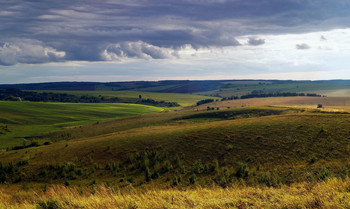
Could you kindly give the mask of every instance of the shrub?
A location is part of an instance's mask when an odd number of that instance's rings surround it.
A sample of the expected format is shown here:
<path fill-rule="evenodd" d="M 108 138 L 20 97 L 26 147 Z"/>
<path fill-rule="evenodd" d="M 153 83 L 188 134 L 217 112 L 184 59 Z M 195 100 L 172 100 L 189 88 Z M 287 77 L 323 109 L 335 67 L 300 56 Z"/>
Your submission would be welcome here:
<path fill-rule="evenodd" d="M 70 187 L 70 184 L 67 180 L 66 182 L 65 180 L 64 185 L 68 187 L 69 185 Z"/>
<path fill-rule="evenodd" d="M 249 176 L 249 169 L 247 165 L 248 164 L 243 163 L 239 163 L 237 167 L 236 173 L 236 177 L 241 178 L 245 178 Z"/>
<path fill-rule="evenodd" d="M 180 177 L 174 176 L 173 180 L 171 185 L 175 187 L 176 186 L 178 186 L 181 180 L 181 177 L 179 176 Z"/>
<path fill-rule="evenodd" d="M 41 177 L 45 178 L 47 175 L 47 171 L 44 169 L 42 169 L 38 174 L 39 177 Z"/>
<path fill-rule="evenodd" d="M 190 184 L 194 184 L 197 180 L 197 178 L 195 174 L 193 173 L 192 173 L 189 178 L 189 180 Z"/>
<path fill-rule="evenodd" d="M 201 160 L 197 160 L 194 164 L 193 168 L 193 172 L 196 174 L 199 174 L 203 172 L 203 166 L 201 162 Z"/>
<path fill-rule="evenodd" d="M 273 175 L 272 174 L 268 172 L 269 173 L 260 173 L 258 176 L 258 183 L 265 185 L 269 187 L 276 186 L 279 184 L 281 184 L 281 182 L 280 178 L 277 177 L 279 176 Z"/>
<path fill-rule="evenodd" d="M 172 165 L 171 164 L 168 160 L 164 162 L 162 169 L 162 173 L 166 173 L 170 171 L 172 169 Z"/>
<path fill-rule="evenodd" d="M 154 172 L 151 177 L 152 179 L 156 179 L 160 177 L 160 176 L 159 172 Z"/>
<path fill-rule="evenodd" d="M 210 167 L 210 171 L 213 172 L 217 172 L 219 167 L 219 164 L 217 159 L 214 159 Z"/>
<path fill-rule="evenodd" d="M 127 181 L 132 184 L 133 182 L 134 184 L 134 179 L 131 175 L 131 177 L 129 177 L 128 176 Z"/>
<path fill-rule="evenodd" d="M 80 176 L 84 173 L 83 172 L 81 168 L 77 168 L 79 169 L 76 169 L 75 174 L 76 172 L 76 175 Z"/>
<path fill-rule="evenodd" d="M 148 167 L 146 167 L 145 170 L 145 179 L 147 182 L 151 180 L 151 173 Z"/>
<path fill-rule="evenodd" d="M 217 175 L 215 179 L 214 178 L 215 183 L 219 184 L 220 186 L 224 188 L 228 186 L 231 182 L 231 181 L 228 168 L 224 168 L 222 172 L 219 172 L 221 173 Z"/>
<path fill-rule="evenodd" d="M 105 170 L 111 170 L 111 165 L 108 161 L 108 163 L 106 163 L 105 168 Z"/>
<path fill-rule="evenodd" d="M 27 165 L 29 161 L 28 159 L 24 159 L 19 161 L 15 164 L 18 166 L 20 166 Z"/>
<path fill-rule="evenodd" d="M 186 170 L 185 166 L 182 164 L 180 164 L 178 169 L 179 173 L 184 174 L 185 174 Z"/>
<path fill-rule="evenodd" d="M 212 99 L 204 99 L 206 100 L 201 100 L 196 103 L 197 106 L 208 103 L 214 102 L 214 100 Z"/>
<path fill-rule="evenodd" d="M 120 165 L 119 161 L 117 164 L 113 161 L 111 164 L 112 169 L 114 172 L 119 171 Z"/>

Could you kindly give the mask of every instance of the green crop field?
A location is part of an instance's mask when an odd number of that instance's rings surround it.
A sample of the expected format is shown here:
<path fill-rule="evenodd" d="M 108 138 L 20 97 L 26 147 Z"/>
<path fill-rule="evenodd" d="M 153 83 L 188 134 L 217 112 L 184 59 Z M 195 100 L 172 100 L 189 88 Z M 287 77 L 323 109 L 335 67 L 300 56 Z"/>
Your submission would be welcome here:
<path fill-rule="evenodd" d="M 0 101 L 0 147 L 3 147 L 22 144 L 23 138 L 36 136 L 47 132 L 60 130 L 64 127 L 91 123 L 95 123 L 98 121 L 135 115 L 158 112 L 163 111 L 163 109 L 157 107 L 132 104 L 115 104 L 107 103 L 101 104 L 61 103 L 24 102 L 16 102 Z"/>
<path fill-rule="evenodd" d="M 183 106 L 188 106 L 195 105 L 198 101 L 206 99 L 219 99 L 218 97 L 204 96 L 192 94 L 169 93 L 148 92 L 136 91 L 60 91 L 44 90 L 46 91 L 41 90 L 37 90 L 37 92 L 45 92 L 64 93 L 76 95 L 80 96 L 84 96 L 85 95 L 99 97 L 97 96 L 112 97 L 118 97 L 135 98 L 139 98 L 139 95 L 141 95 L 143 99 L 152 99 L 157 101 L 176 102 L 180 105 Z"/>

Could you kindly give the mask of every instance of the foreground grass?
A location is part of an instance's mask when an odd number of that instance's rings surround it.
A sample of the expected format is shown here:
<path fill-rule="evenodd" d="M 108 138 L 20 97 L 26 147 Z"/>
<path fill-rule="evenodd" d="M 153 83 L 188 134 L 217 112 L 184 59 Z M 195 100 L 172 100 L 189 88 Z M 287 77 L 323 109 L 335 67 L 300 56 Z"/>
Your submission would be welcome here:
<path fill-rule="evenodd" d="M 0 207 L 3 208 L 350 208 L 350 179 L 341 180 L 334 178 L 313 184 L 309 183 L 300 183 L 289 186 L 273 187 L 250 187 L 242 185 L 238 185 L 224 189 L 215 187 L 209 188 L 204 188 L 198 187 L 185 190 L 179 190 L 170 188 L 162 190 L 152 189 L 144 191 L 140 191 L 130 187 L 122 191 L 105 186 L 87 187 L 79 187 L 51 186 L 46 191 L 28 190 L 19 189 L 17 192 L 14 188 L 4 188 L 0 189 Z"/>

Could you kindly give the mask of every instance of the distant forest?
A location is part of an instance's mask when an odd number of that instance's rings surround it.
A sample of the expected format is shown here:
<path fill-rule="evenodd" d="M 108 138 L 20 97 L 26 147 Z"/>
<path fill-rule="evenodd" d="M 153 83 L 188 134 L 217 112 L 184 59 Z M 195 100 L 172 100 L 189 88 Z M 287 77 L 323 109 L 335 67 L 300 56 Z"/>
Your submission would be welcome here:
<path fill-rule="evenodd" d="M 315 93 L 301 93 L 287 92 L 269 93 L 262 93 L 258 91 L 252 91 L 251 94 L 243 95 L 239 97 L 240 96 L 225 97 L 220 100 L 223 101 L 230 100 L 245 99 L 254 98 L 273 97 L 288 97 L 305 96 L 316 97 L 320 97 L 322 96 Z M 214 102 L 214 99 L 206 99 L 197 102 L 197 106 L 208 103 Z"/>
<path fill-rule="evenodd" d="M 19 89 L 13 88 L 8 88 L 0 91 L 0 100 L 7 101 L 21 101 L 44 102 L 55 102 L 78 103 L 129 103 L 149 105 L 161 107 L 173 107 L 180 106 L 178 103 L 174 102 L 156 101 L 152 99 L 122 98 L 124 97 L 111 97 L 107 98 L 102 96 L 94 97 L 96 96 L 80 96 L 63 93 L 57 93 L 45 92 L 41 93 L 30 91 L 23 91 Z"/>

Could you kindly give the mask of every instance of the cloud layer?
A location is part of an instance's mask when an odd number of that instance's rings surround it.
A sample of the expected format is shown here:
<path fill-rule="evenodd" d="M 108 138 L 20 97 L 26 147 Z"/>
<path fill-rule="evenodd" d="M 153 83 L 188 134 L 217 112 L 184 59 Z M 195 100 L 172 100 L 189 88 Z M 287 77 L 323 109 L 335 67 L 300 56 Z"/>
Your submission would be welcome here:
<path fill-rule="evenodd" d="M 190 46 L 194 49 L 231 47 L 240 47 L 244 44 L 236 40 L 238 36 L 250 36 L 246 43 L 253 47 L 265 44 L 265 40 L 261 36 L 265 34 L 280 34 L 301 33 L 349 27 L 349 16 L 350 2 L 343 0 L 268 0 L 264 1 L 258 0 L 139 0 L 126 1 L 116 0 L 86 1 L 81 0 L 73 1 L 64 0 L 54 1 L 39 0 L 35 1 L 15 0 L 1 2 L 0 13 L 0 65 L 13 65 L 17 63 L 37 63 L 71 61 L 122 61 L 126 59 L 174 59 L 181 58 L 178 52 L 185 46 Z M 307 49 L 303 44 L 295 43 L 296 49 Z"/>
<path fill-rule="evenodd" d="M 0 44 L 0 65 L 12 65 L 18 63 L 25 63 L 34 64 L 41 63 L 57 61 L 56 62 L 63 60 L 66 54 L 65 52 L 56 50 L 51 47 L 45 47 L 43 43 L 37 41 L 27 40 L 18 40 L 15 42 L 5 42 Z"/>

